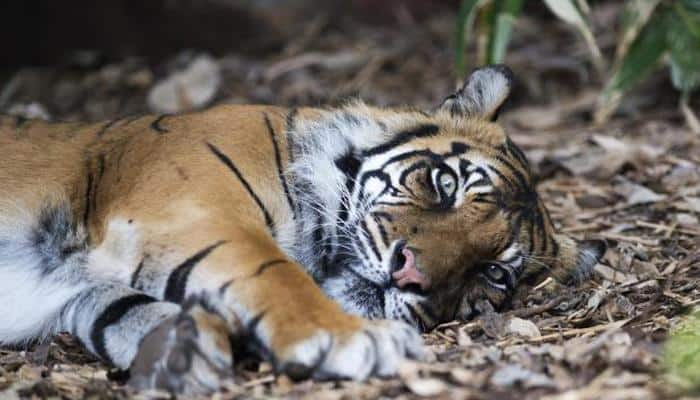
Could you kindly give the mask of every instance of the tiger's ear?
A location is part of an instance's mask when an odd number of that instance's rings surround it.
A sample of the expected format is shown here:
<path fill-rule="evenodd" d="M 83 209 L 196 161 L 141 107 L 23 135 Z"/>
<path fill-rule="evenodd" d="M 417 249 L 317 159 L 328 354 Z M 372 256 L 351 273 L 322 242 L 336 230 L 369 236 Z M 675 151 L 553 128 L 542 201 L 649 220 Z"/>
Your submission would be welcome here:
<path fill-rule="evenodd" d="M 558 235 L 557 241 L 559 248 L 559 268 L 551 271 L 554 278 L 563 283 L 571 283 L 576 284 L 588 279 L 591 275 L 594 267 L 602 258 L 607 250 L 607 245 L 605 241 L 601 240 L 588 240 L 578 241 L 563 235 Z"/>
<path fill-rule="evenodd" d="M 473 71 L 461 89 L 446 98 L 438 110 L 448 112 L 454 117 L 479 116 L 487 120 L 495 120 L 498 114 L 499 109 L 508 98 L 513 81 L 512 71 L 506 66 L 501 64 L 482 67 Z"/>

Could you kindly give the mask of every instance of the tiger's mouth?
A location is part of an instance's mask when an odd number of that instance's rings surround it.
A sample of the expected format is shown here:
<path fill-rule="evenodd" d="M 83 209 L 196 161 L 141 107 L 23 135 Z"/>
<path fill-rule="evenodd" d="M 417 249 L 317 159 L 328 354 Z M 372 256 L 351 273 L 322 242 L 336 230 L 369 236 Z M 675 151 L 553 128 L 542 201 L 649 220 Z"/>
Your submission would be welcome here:
<path fill-rule="evenodd" d="M 394 241 L 377 264 L 362 257 L 362 250 L 358 250 L 356 254 L 350 254 L 339 263 L 342 267 L 336 269 L 334 275 L 322 282 L 322 287 L 327 294 L 339 303 L 346 311 L 369 318 L 384 318 L 402 320 L 423 331 L 427 331 L 438 323 L 428 302 L 428 292 L 430 288 L 430 279 L 422 272 L 416 256 L 417 250 L 408 245 L 406 240 L 399 239 Z M 362 243 L 354 243 L 356 247 Z"/>

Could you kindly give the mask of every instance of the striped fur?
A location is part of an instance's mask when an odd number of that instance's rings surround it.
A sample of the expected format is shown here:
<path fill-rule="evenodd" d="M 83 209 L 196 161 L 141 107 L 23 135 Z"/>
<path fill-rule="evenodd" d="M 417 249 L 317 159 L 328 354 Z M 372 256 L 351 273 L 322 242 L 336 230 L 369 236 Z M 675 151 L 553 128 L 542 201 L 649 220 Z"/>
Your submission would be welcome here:
<path fill-rule="evenodd" d="M 380 109 L 357 102 L 335 109 L 287 109 L 258 106 L 222 106 L 189 115 L 144 116 L 95 124 L 56 124 L 0 118 L 0 329 L 0 344 L 23 344 L 64 329 L 78 337 L 91 352 L 115 366 L 132 369 L 133 385 L 189 393 L 215 390 L 230 374 L 232 359 L 229 337 L 272 361 L 276 369 L 297 378 L 363 378 L 395 374 L 401 358 L 419 358 L 423 352 L 416 328 L 427 329 L 450 318 L 472 316 L 478 302 L 488 301 L 496 308 L 549 273 L 564 282 L 591 267 L 604 249 L 558 235 L 536 193 L 524 155 L 491 120 L 509 93 L 510 75 L 501 67 L 477 70 L 464 87 L 431 113 L 401 108 Z M 418 284 L 401 284 L 394 275 L 400 267 L 413 268 L 407 272 Z"/>

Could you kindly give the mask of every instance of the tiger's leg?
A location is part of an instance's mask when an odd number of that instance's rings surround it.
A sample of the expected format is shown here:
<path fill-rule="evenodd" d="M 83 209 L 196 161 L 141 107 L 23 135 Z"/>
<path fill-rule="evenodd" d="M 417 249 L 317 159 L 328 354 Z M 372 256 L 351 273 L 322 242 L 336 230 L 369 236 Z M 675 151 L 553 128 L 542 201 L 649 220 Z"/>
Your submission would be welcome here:
<path fill-rule="evenodd" d="M 327 297 L 300 266 L 286 257 L 266 231 L 249 229 L 231 228 L 231 218 L 215 218 L 209 221 L 200 220 L 170 236 L 163 242 L 190 249 L 180 257 L 180 265 L 166 267 L 162 265 L 144 266 L 139 275 L 149 277 L 146 284 L 140 278 L 136 279 L 136 287 L 161 282 L 160 286 L 150 286 L 153 292 L 163 293 L 166 300 L 180 301 L 192 295 L 205 293 L 216 312 L 228 319 L 239 319 L 246 333 L 253 337 L 258 350 L 272 362 L 278 372 L 284 372 L 295 378 L 341 378 L 364 379 L 371 374 L 388 375 L 396 373 L 400 361 L 405 357 L 419 357 L 422 349 L 420 336 L 409 326 L 397 321 L 370 321 L 344 313 L 339 306 Z"/>
<path fill-rule="evenodd" d="M 181 392 L 209 391 L 218 388 L 222 377 L 231 374 L 231 358 L 228 337 L 229 328 L 219 317 L 205 309 L 203 301 L 192 303 L 183 310 L 180 305 L 157 299 L 118 281 L 114 275 L 104 274 L 127 261 L 117 256 L 124 255 L 129 251 L 115 252 L 113 241 L 109 240 L 91 249 L 86 242 L 86 236 L 74 221 L 70 208 L 64 200 L 45 204 L 37 211 L 4 209 L 0 216 L 0 345 L 21 345 L 60 331 L 66 331 L 77 337 L 89 351 L 111 364 L 121 368 L 130 368 L 142 342 L 157 340 L 163 345 L 163 363 L 150 366 L 157 369 L 150 375 L 155 379 L 161 379 L 157 386 Z M 173 379 L 179 370 L 190 369 L 193 364 L 196 374 L 188 374 L 186 379 Z M 215 327 L 200 333 L 196 328 L 200 326 Z"/>
<path fill-rule="evenodd" d="M 116 300 L 111 311 L 104 311 L 105 317 L 99 317 L 125 326 L 119 328 L 121 341 L 134 340 L 128 354 L 120 351 L 119 346 L 105 343 L 109 351 L 116 351 L 123 355 L 124 362 L 119 364 L 109 359 L 122 368 L 129 368 L 132 375 L 131 384 L 138 388 L 157 388 L 184 394 L 200 394 L 215 391 L 233 375 L 233 359 L 230 338 L 241 330 L 235 318 L 226 320 L 210 306 L 208 296 L 204 293 L 176 299 L 158 290 L 151 280 L 154 276 L 143 276 L 137 279 L 145 261 L 142 255 L 142 238 L 132 221 L 121 218 L 113 218 L 106 221 L 106 231 L 100 244 L 90 251 L 86 268 L 89 274 L 118 282 L 118 287 L 147 303 L 164 304 L 176 309 L 176 313 L 159 314 L 158 310 L 145 310 L 133 320 L 138 326 L 135 330 L 127 319 L 129 314 L 120 317 L 120 302 L 130 303 L 125 300 Z M 76 306 L 87 310 L 89 317 L 90 304 L 83 299 L 77 299 Z M 95 322 L 93 330 L 100 326 L 100 322 Z M 144 329 L 139 325 L 148 325 Z"/>
<path fill-rule="evenodd" d="M 399 321 L 381 320 L 368 320 L 345 313 L 338 304 L 329 299 L 298 264 L 282 257 L 280 253 L 268 251 L 266 260 L 258 260 L 249 264 L 249 274 L 241 278 L 229 280 L 219 289 L 222 305 L 236 308 L 247 324 L 247 328 L 269 355 L 276 370 L 297 379 L 312 377 L 318 379 L 330 379 L 345 378 L 363 380 L 371 375 L 390 376 L 398 372 L 398 367 L 403 358 L 422 358 L 422 341 L 418 333 L 411 327 Z"/>

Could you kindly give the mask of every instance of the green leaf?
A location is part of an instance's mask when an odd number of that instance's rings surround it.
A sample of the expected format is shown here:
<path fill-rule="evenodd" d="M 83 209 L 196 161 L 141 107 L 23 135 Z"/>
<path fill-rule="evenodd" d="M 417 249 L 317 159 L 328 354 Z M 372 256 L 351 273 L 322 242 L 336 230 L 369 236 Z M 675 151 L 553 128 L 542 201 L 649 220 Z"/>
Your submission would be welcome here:
<path fill-rule="evenodd" d="M 575 26 L 582 25 L 588 25 L 582 14 L 577 7 L 573 0 L 544 0 L 544 2 L 549 9 L 558 17 L 567 23 Z"/>
<path fill-rule="evenodd" d="M 700 0 L 682 0 L 680 3 L 682 4 L 684 8 L 688 10 L 693 12 L 700 13 Z"/>
<path fill-rule="evenodd" d="M 681 22 L 679 23 L 670 24 L 668 35 L 668 41 L 670 50 L 671 77 L 674 87 L 683 92 L 688 92 L 693 90 L 700 86 L 700 37 L 693 32 L 692 28 L 695 26 L 700 27 L 700 15 L 693 12 L 684 10 L 679 12 L 678 7 L 674 7 L 674 10 Z M 677 14 L 687 12 L 685 18 Z"/>
<path fill-rule="evenodd" d="M 544 2 L 551 11 L 558 17 L 565 22 L 575 27 L 583 37 L 586 44 L 591 54 L 593 63 L 601 75 L 605 69 L 605 63 L 599 48 L 596 42 L 588 22 L 583 13 L 577 6 L 574 0 L 544 0 Z"/>
<path fill-rule="evenodd" d="M 496 2 L 496 6 L 493 11 L 492 28 L 489 40 L 487 59 L 487 63 L 492 64 L 502 63 L 504 59 L 508 44 L 510 40 L 513 25 L 522 10 L 523 0 L 501 0 Z"/>
<path fill-rule="evenodd" d="M 685 0 L 687 1 L 676 3 L 674 5 L 674 9 L 687 30 L 693 35 L 700 39 L 700 0 Z"/>
<path fill-rule="evenodd" d="M 624 56 L 627 53 L 630 46 L 651 17 L 660 0 L 627 0 L 621 17 L 622 31 L 617 43 L 615 56 L 614 69 L 618 67 Z"/>
<path fill-rule="evenodd" d="M 619 103 L 623 93 L 627 91 L 654 70 L 662 56 L 668 50 L 667 37 L 669 27 L 673 22 L 671 12 L 665 8 L 658 8 L 652 17 L 642 29 L 630 46 L 627 52 L 621 60 L 619 65 L 607 83 L 597 106 L 595 120 L 600 123 L 607 120 Z"/>
<path fill-rule="evenodd" d="M 465 55 L 466 49 L 469 39 L 469 34 L 472 30 L 474 18 L 479 0 L 463 0 L 460 6 L 457 19 L 457 25 L 455 35 L 455 70 L 458 76 L 463 77 L 466 73 L 466 68 Z"/>
<path fill-rule="evenodd" d="M 682 323 L 674 329 L 669 340 L 665 345 L 664 352 L 664 364 L 666 371 L 666 379 L 675 386 L 676 385 L 686 390 L 693 390 L 698 391 L 700 388 L 700 315 L 696 313 L 690 316 Z"/>

